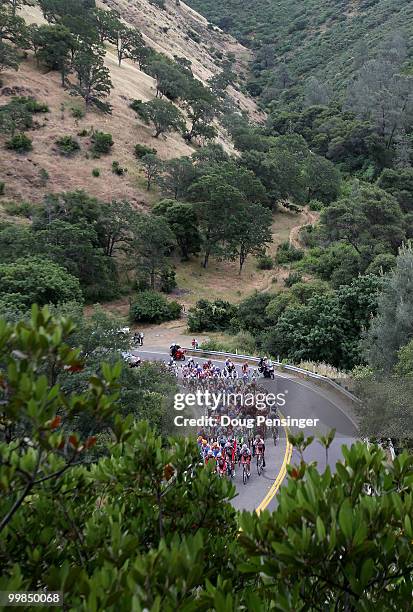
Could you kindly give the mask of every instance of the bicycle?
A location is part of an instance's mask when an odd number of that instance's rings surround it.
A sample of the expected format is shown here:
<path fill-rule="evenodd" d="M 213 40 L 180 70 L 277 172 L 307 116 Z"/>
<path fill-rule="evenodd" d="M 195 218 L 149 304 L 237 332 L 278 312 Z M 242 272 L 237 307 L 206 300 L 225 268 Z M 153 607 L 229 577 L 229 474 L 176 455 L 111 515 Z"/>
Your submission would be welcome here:
<path fill-rule="evenodd" d="M 257 470 L 258 476 L 260 476 L 262 472 L 263 468 L 263 456 L 261 452 L 257 452 L 259 453 L 256 453 L 257 461 Z"/>
<path fill-rule="evenodd" d="M 231 461 L 233 460 L 227 462 L 227 473 L 229 478 L 233 479 L 235 475 L 235 461 Z"/>
<path fill-rule="evenodd" d="M 243 467 L 243 484 L 246 485 L 248 478 L 249 480 L 250 474 L 248 473 L 247 466 L 247 462 L 245 461 L 242 463 Z"/>

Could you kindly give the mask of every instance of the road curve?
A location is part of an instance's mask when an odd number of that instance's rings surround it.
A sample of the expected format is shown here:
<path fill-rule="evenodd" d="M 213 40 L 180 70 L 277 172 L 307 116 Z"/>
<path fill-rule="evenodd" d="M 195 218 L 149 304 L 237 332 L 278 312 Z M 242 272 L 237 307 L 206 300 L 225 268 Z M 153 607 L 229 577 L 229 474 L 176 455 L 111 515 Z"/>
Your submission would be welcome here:
<path fill-rule="evenodd" d="M 322 389 L 315 384 L 285 373 L 276 373 L 275 380 L 260 379 L 260 384 L 270 392 L 276 394 L 285 393 L 286 402 L 281 411 L 284 417 L 292 419 L 312 419 L 315 425 L 302 427 L 294 425 L 289 428 L 293 436 L 301 430 L 306 437 L 324 435 L 332 429 L 336 429 L 336 435 L 328 454 L 328 463 L 333 470 L 338 460 L 342 458 L 342 446 L 352 444 L 358 436 L 357 427 L 348 408 L 348 400 L 337 392 Z M 238 509 L 263 511 L 265 508 L 272 509 L 276 506 L 276 493 L 284 480 L 287 462 L 298 463 L 299 457 L 296 451 L 292 449 L 288 442 L 286 428 L 281 430 L 279 443 L 275 448 L 271 437 L 266 440 L 266 469 L 259 478 L 253 465 L 251 478 L 246 485 L 242 484 L 241 473 L 236 474 L 234 481 L 238 494 L 234 501 L 234 506 Z M 307 462 L 316 461 L 320 470 L 324 470 L 326 463 L 325 450 L 316 439 L 305 451 L 304 458 Z M 143 360 L 160 361 L 169 361 L 169 352 L 144 347 L 133 351 L 134 355 L 139 355 Z M 213 363 L 221 365 L 221 360 L 213 359 Z"/>

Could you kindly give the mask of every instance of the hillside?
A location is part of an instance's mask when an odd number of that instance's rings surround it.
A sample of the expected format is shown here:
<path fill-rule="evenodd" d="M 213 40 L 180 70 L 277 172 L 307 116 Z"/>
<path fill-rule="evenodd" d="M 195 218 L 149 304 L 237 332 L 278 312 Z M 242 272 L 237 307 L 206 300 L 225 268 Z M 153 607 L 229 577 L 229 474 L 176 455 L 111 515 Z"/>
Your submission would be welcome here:
<path fill-rule="evenodd" d="M 162 10 L 152 4 L 147 0 L 134 0 L 130 3 L 126 0 L 104 0 L 101 4 L 111 9 L 118 10 L 124 20 L 129 24 L 138 28 L 142 33 L 147 44 L 156 50 L 172 58 L 175 56 L 184 57 L 191 62 L 191 68 L 195 76 L 204 83 L 212 76 L 220 71 L 222 57 L 227 53 L 234 53 L 236 58 L 235 71 L 240 82 L 247 78 L 249 69 L 249 63 L 252 58 L 251 51 L 236 41 L 233 36 L 218 30 L 208 28 L 208 21 L 198 13 L 182 2 L 178 5 L 172 0 L 166 1 L 166 9 Z M 229 86 L 228 93 L 239 110 L 247 112 L 251 120 L 256 121 L 262 120 L 263 116 L 251 98 L 232 86 Z"/>
<path fill-rule="evenodd" d="M 413 42 L 413 3 L 409 0 L 263 0 L 259 2 L 244 3 L 239 0 L 226 0 L 218 3 L 213 0 L 189 0 L 189 4 L 212 22 L 233 35 L 254 52 L 255 58 L 253 66 L 254 77 L 249 84 L 248 89 L 256 95 L 263 94 L 265 104 L 279 98 L 284 89 L 289 90 L 284 101 L 288 103 L 300 98 L 305 80 L 313 76 L 333 87 L 333 95 L 339 97 L 346 83 L 365 56 L 375 57 L 379 48 L 386 45 L 386 40 L 396 32 L 402 32 L 408 41 Z M 410 51 L 410 60 L 406 64 L 406 71 L 412 70 L 412 56 Z"/>
<path fill-rule="evenodd" d="M 5 181 L 5 190 L 0 202 L 17 201 L 39 202 L 47 192 L 84 189 L 91 195 L 106 200 L 125 199 L 138 206 L 153 201 L 153 194 L 145 191 L 143 175 L 132 152 L 137 143 L 156 148 L 158 156 L 164 160 L 194 153 L 197 147 L 186 143 L 175 131 L 157 139 L 153 138 L 153 129 L 143 123 L 129 107 L 131 99 L 152 100 L 156 93 L 155 78 L 138 69 L 138 65 L 126 60 L 118 67 L 115 48 L 107 42 L 105 64 L 109 69 L 113 87 L 109 100 L 113 108 L 111 116 L 90 110 L 83 118 L 73 118 L 72 108 L 84 110 L 83 101 L 61 87 L 58 72 L 40 70 L 31 52 L 17 71 L 2 71 L 2 86 L 0 90 L 0 105 L 7 104 L 13 95 L 32 96 L 48 105 L 50 111 L 37 120 L 35 129 L 30 132 L 34 150 L 27 156 L 17 155 L 1 146 L 0 157 L 1 180 Z M 235 53 L 237 60 L 237 71 L 245 73 L 250 52 L 228 35 L 224 36 L 207 29 L 207 21 L 183 5 L 177 7 L 171 2 L 165 11 L 151 5 L 145 0 L 137 0 L 133 4 L 115 0 L 111 0 L 107 5 L 119 10 L 126 24 L 140 29 L 147 45 L 171 57 L 178 55 L 191 61 L 195 77 L 204 81 L 220 70 L 218 57 L 229 51 Z M 113 134 L 114 144 L 109 155 L 96 159 L 90 154 L 90 135 L 94 129 Z M 238 108 L 250 113 L 252 119 L 258 120 L 262 117 L 252 99 L 230 87 L 228 93 Z M 69 135 L 79 140 L 81 151 L 69 158 L 60 156 L 55 145 L 56 139 Z M 28 24 L 46 24 L 39 7 L 26 6 L 19 12 Z M 219 141 L 229 152 L 234 149 L 225 131 L 217 123 Z M 112 161 L 117 161 L 128 170 L 124 176 L 117 176 L 111 171 Z M 199 45 L 187 36 L 186 32 L 191 29 L 199 33 L 203 42 Z M 94 169 L 99 169 L 100 177 L 91 176 Z M 164 32 L 167 22 L 169 26 L 168 34 Z M 44 181 L 44 170 L 49 178 Z"/>

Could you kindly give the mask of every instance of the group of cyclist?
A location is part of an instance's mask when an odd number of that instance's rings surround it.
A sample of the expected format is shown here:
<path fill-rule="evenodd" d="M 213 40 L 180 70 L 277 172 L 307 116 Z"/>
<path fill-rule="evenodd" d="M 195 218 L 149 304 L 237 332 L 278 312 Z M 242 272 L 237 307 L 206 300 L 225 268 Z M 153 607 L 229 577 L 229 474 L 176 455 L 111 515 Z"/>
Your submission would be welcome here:
<path fill-rule="evenodd" d="M 217 473 L 220 477 L 225 477 L 234 478 L 236 471 L 236 466 L 242 466 L 244 478 L 244 484 L 251 475 L 251 463 L 252 457 L 257 457 L 257 466 L 261 466 L 258 470 L 258 474 L 261 475 L 261 469 L 265 467 L 265 443 L 263 438 L 257 433 L 250 446 L 246 443 L 232 435 L 228 436 L 222 435 L 216 439 L 206 439 L 201 432 L 197 437 L 197 442 L 200 454 L 205 464 L 213 463 Z"/>
<path fill-rule="evenodd" d="M 213 364 L 212 360 L 208 360 L 203 363 L 196 362 L 192 356 L 180 368 L 172 356 L 167 366 L 177 377 L 181 373 L 184 384 L 189 381 L 202 381 L 206 379 L 213 379 L 236 380 L 241 379 L 244 383 L 251 382 L 257 382 L 260 376 L 260 371 L 256 368 L 251 368 L 246 361 L 241 367 L 241 375 L 239 374 L 235 365 L 230 359 L 226 359 L 223 368 Z"/>
<path fill-rule="evenodd" d="M 226 415 L 231 418 L 244 417 L 256 417 L 258 408 L 253 404 L 246 407 L 235 400 L 232 403 L 215 407 L 213 412 L 217 425 L 198 432 L 197 443 L 202 460 L 207 465 L 212 463 L 217 474 L 221 477 L 234 478 L 237 468 L 242 468 L 242 478 L 245 485 L 251 475 L 251 461 L 256 458 L 258 476 L 265 467 L 265 426 L 261 429 L 234 428 L 222 425 L 221 416 Z M 227 358 L 222 365 L 214 364 L 210 358 L 203 362 L 196 360 L 190 355 L 186 361 L 179 345 L 173 344 L 171 348 L 170 361 L 166 364 L 169 370 L 181 379 L 183 386 L 191 390 L 200 389 L 218 393 L 224 391 L 228 394 L 235 393 L 265 394 L 266 390 L 259 386 L 260 377 L 274 377 L 274 367 L 270 359 L 264 357 L 259 360 L 258 367 L 252 367 L 245 361 L 238 369 L 231 359 Z M 206 415 L 211 417 L 211 408 L 206 408 Z M 278 440 L 278 428 L 274 438 L 275 445 Z M 181 355 L 183 363 L 178 365 Z"/>

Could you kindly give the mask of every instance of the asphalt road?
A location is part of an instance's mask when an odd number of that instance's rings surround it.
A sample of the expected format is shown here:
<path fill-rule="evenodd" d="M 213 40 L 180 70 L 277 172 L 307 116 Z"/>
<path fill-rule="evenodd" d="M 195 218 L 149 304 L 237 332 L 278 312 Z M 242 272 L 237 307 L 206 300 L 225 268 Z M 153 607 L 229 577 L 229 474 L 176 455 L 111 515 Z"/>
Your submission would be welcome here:
<path fill-rule="evenodd" d="M 356 425 L 352 418 L 347 399 L 343 398 L 337 393 L 321 389 L 314 384 L 283 373 L 276 373 L 275 380 L 261 379 L 259 384 L 275 395 L 284 393 L 285 405 L 279 408 L 285 418 L 296 419 L 313 419 L 311 427 L 303 423 L 304 427 L 291 425 L 289 429 L 294 435 L 302 431 L 305 437 L 314 436 L 315 440 L 305 451 L 304 457 L 307 462 L 316 461 L 322 471 L 326 464 L 325 450 L 316 439 L 319 435 L 324 435 L 332 429 L 336 429 L 336 435 L 328 453 L 328 462 L 333 471 L 337 462 L 342 456 L 342 445 L 351 445 L 358 436 Z M 234 502 L 235 508 L 248 510 L 274 508 L 276 504 L 274 483 L 284 467 L 289 456 L 285 429 L 281 427 L 279 444 L 275 448 L 271 435 L 266 441 L 266 468 L 260 477 L 253 463 L 251 479 L 243 486 L 241 472 L 236 473 L 234 481 L 238 494 Z M 145 347 L 133 351 L 134 355 L 138 355 L 144 360 L 153 360 L 169 361 L 169 353 L 156 351 Z M 290 463 L 298 463 L 300 458 L 294 449 Z M 213 360 L 220 367 L 223 361 Z M 194 426 L 194 437 L 198 428 Z M 241 366 L 237 366 L 238 372 Z"/>

